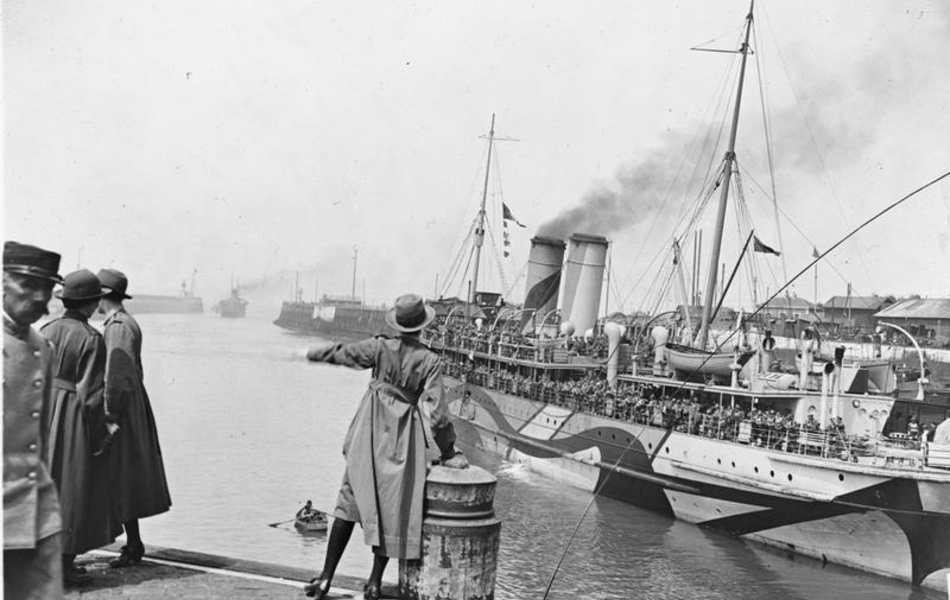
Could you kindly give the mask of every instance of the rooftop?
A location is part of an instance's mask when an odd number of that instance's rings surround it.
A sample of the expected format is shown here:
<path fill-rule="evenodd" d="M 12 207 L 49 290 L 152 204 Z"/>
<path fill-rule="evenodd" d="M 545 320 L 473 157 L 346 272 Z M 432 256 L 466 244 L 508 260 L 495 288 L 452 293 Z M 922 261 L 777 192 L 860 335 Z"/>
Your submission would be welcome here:
<path fill-rule="evenodd" d="M 790 297 L 786 298 L 782 297 L 776 297 L 766 304 L 761 305 L 761 307 L 773 310 L 811 310 L 815 305 L 811 302 L 799 297 Z"/>
<path fill-rule="evenodd" d="M 850 307 L 853 310 L 879 310 L 888 304 L 894 302 L 893 298 L 871 295 L 873 296 L 833 296 L 823 304 L 825 309 L 845 309 Z"/>
<path fill-rule="evenodd" d="M 905 319 L 950 319 L 950 298 L 942 299 L 909 299 L 900 301 L 875 314 L 875 317 L 882 319 L 894 318 Z"/>

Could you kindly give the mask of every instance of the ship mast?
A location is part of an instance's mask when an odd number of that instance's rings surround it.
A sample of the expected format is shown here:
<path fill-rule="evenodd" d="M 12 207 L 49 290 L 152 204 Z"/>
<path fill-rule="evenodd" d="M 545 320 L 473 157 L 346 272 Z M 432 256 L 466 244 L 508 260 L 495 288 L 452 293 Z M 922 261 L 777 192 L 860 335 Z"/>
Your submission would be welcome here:
<path fill-rule="evenodd" d="M 356 301 L 355 289 L 356 291 L 357 268 L 357 264 L 358 248 L 354 244 L 353 249 L 353 275 L 351 293 L 351 299 Z"/>
<path fill-rule="evenodd" d="M 484 182 L 483 192 L 479 211 L 477 217 L 475 236 L 475 249 L 473 273 L 470 289 L 470 294 L 469 301 L 475 303 L 475 297 L 478 287 L 478 280 L 481 250 L 484 243 L 486 206 L 487 193 L 488 189 L 490 168 L 494 137 L 494 131 L 495 113 L 492 114 L 489 136 L 488 153 Z"/>
<path fill-rule="evenodd" d="M 738 86 L 731 131 L 727 150 L 725 155 L 723 169 L 723 180 L 710 259 L 706 289 L 703 301 L 703 309 L 701 323 L 694 345 L 701 349 L 705 349 L 708 336 L 709 322 L 711 318 L 717 280 L 717 275 L 730 183 L 735 157 L 735 146 L 747 57 L 749 53 L 749 42 L 753 16 L 754 0 L 752 1 L 747 18 L 745 37 L 742 46 L 739 51 L 742 55 Z"/>

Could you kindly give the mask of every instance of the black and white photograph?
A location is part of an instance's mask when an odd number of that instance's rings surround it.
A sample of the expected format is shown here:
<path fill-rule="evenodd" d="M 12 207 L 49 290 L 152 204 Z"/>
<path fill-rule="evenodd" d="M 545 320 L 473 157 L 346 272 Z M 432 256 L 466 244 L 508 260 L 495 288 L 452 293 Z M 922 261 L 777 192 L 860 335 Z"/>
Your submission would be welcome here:
<path fill-rule="evenodd" d="M 3 599 L 116 598 L 494 600 L 762 600 L 945 600 L 950 597 L 950 49 L 950 4 L 940 0 L 684 0 L 680 2 L 224 0 L 2 0 L 3 446 Z"/>

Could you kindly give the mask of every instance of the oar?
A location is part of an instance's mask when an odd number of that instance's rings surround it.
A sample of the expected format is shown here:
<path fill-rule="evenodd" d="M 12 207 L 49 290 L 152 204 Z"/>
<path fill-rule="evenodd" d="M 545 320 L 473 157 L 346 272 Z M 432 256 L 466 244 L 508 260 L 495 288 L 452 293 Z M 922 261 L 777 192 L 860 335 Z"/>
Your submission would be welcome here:
<path fill-rule="evenodd" d="M 277 527 L 280 525 L 288 523 L 296 520 L 296 517 L 290 519 L 273 523 L 268 524 L 269 527 Z"/>
<path fill-rule="evenodd" d="M 273 523 L 268 524 L 269 527 L 276 527 L 296 520 L 296 516 L 293 518 Z M 312 509 L 328 518 L 330 517 L 330 513 L 317 509 Z"/>

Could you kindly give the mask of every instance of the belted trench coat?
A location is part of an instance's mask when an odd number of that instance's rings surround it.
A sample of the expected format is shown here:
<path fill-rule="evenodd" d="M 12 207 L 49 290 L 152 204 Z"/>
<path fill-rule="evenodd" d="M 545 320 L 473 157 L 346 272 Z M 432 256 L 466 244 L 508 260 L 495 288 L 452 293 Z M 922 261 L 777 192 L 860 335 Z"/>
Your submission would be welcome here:
<path fill-rule="evenodd" d="M 116 517 L 110 495 L 109 463 L 106 456 L 94 456 L 104 437 L 105 425 L 104 392 L 105 349 L 102 336 L 77 311 L 67 310 L 63 316 L 46 324 L 40 331 L 53 343 L 53 400 L 48 422 L 49 440 L 49 469 L 58 489 L 61 508 L 63 553 L 78 554 L 110 543 L 122 532 L 121 523 Z"/>
<path fill-rule="evenodd" d="M 115 417 L 120 427 L 109 453 L 112 466 L 112 497 L 118 519 L 122 522 L 156 515 L 168 511 L 171 502 L 157 429 L 150 401 L 145 388 L 141 358 L 142 338 L 141 330 L 134 318 L 124 310 L 120 309 L 108 316 L 104 324 L 104 340 L 107 353 L 105 376 L 105 401 L 108 412 Z"/>
<path fill-rule="evenodd" d="M 413 336 L 390 338 L 380 336 L 354 343 L 313 348 L 308 354 L 308 360 L 372 370 L 372 379 L 346 434 L 343 450 L 346 460 L 346 474 L 357 505 L 366 544 L 377 548 L 376 552 L 384 556 L 401 559 L 418 559 L 421 554 L 424 489 L 427 472 L 427 436 L 424 423 L 428 421 L 432 438 L 445 459 L 454 454 L 454 430 L 448 418 L 448 406 L 444 395 L 440 357 Z"/>

